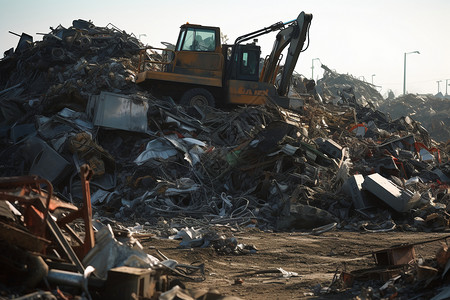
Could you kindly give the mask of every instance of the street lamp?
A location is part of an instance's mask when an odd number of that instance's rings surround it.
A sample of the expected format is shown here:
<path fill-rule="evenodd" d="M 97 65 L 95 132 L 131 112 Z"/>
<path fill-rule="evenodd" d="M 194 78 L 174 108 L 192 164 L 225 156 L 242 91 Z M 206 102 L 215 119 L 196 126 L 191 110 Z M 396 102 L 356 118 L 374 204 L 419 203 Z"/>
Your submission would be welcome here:
<path fill-rule="evenodd" d="M 438 85 L 438 95 L 440 92 L 440 84 L 442 81 L 443 80 L 440 80 L 436 81 Z"/>
<path fill-rule="evenodd" d="M 448 83 L 450 80 L 450 79 L 446 79 L 446 97 L 448 95 L 447 90 L 447 89 L 450 84 Z"/>
<path fill-rule="evenodd" d="M 319 60 L 320 63 L 320 59 L 319 58 L 315 58 L 313 59 L 312 60 L 312 68 L 311 66 L 312 72 L 312 80 L 314 80 L 314 71 L 313 73 L 314 67 L 314 62 L 315 60 Z"/>
<path fill-rule="evenodd" d="M 410 52 L 404 53 L 404 76 L 403 91 L 403 95 L 407 94 L 406 93 L 406 55 L 409 54 L 415 53 L 420 54 L 420 52 L 418 51 L 414 51 Z"/>
<path fill-rule="evenodd" d="M 375 74 L 370 75 L 372 76 L 371 80 L 372 86 L 373 84 L 373 77 L 377 75 Z"/>

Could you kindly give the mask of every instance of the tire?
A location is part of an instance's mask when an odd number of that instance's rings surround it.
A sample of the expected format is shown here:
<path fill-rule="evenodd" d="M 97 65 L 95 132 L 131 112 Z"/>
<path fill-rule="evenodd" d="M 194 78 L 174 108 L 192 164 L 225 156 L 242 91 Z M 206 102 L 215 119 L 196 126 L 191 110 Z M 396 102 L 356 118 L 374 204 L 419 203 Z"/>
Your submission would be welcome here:
<path fill-rule="evenodd" d="M 215 107 L 215 100 L 213 95 L 207 90 L 203 88 L 193 88 L 191 89 L 186 91 L 183 95 L 180 100 L 180 104 L 186 106 L 208 106 Z"/>

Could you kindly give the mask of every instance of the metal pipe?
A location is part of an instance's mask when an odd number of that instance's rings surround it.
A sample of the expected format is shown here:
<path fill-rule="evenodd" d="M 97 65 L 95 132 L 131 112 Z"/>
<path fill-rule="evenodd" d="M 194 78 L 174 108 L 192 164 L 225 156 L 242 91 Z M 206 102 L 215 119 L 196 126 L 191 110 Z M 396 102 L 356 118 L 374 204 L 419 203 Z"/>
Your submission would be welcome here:
<path fill-rule="evenodd" d="M 87 284 L 93 287 L 100 288 L 104 286 L 105 280 L 93 277 L 88 277 L 92 272 L 93 268 L 88 266 L 89 273 L 85 274 L 54 269 L 49 270 L 47 276 L 47 281 L 57 284 L 69 286 L 82 288 L 83 289 L 87 289 Z"/>
<path fill-rule="evenodd" d="M 8 31 L 9 33 L 15 35 L 19 37 L 21 37 L 21 35 L 11 31 Z"/>
<path fill-rule="evenodd" d="M 47 278 L 50 282 L 58 284 L 63 285 L 82 288 L 83 286 L 83 280 L 84 282 L 83 274 L 71 272 L 60 270 L 55 270 L 53 269 L 48 272 Z"/>

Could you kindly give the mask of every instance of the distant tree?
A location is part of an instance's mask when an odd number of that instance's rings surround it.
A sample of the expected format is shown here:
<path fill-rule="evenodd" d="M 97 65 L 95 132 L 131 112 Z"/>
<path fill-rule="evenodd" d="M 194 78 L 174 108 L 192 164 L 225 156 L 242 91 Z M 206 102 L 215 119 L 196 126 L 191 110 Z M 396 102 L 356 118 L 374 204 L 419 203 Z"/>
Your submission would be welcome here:
<path fill-rule="evenodd" d="M 221 44 L 226 44 L 228 40 L 228 38 L 226 34 L 224 34 L 221 32 L 220 34 Z"/>

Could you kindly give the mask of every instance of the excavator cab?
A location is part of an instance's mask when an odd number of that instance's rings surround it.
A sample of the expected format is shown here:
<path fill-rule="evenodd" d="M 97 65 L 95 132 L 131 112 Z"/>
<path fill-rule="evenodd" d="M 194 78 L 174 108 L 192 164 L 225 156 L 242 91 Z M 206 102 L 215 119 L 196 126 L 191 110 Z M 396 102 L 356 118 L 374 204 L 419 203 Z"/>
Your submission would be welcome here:
<path fill-rule="evenodd" d="M 220 29 L 217 27 L 213 27 L 190 24 L 185 24 L 181 26 L 179 36 L 175 48 L 175 56 L 173 60 L 173 67 L 167 71 L 186 76 L 197 76 L 200 78 L 191 77 L 192 80 L 203 79 L 207 77 L 217 79 L 216 85 L 222 85 L 218 82 L 222 80 L 223 57 L 220 45 Z M 205 84 L 202 80 L 196 84 Z"/>
<path fill-rule="evenodd" d="M 236 45 L 223 45 L 223 49 L 225 53 L 230 54 L 226 56 L 226 70 L 224 78 L 225 81 L 230 79 L 234 80 L 259 81 L 259 68 L 260 56 L 261 52 L 260 47 L 253 43 L 244 45 L 240 44 Z M 233 60 L 231 57 L 231 53 L 235 53 Z"/>

